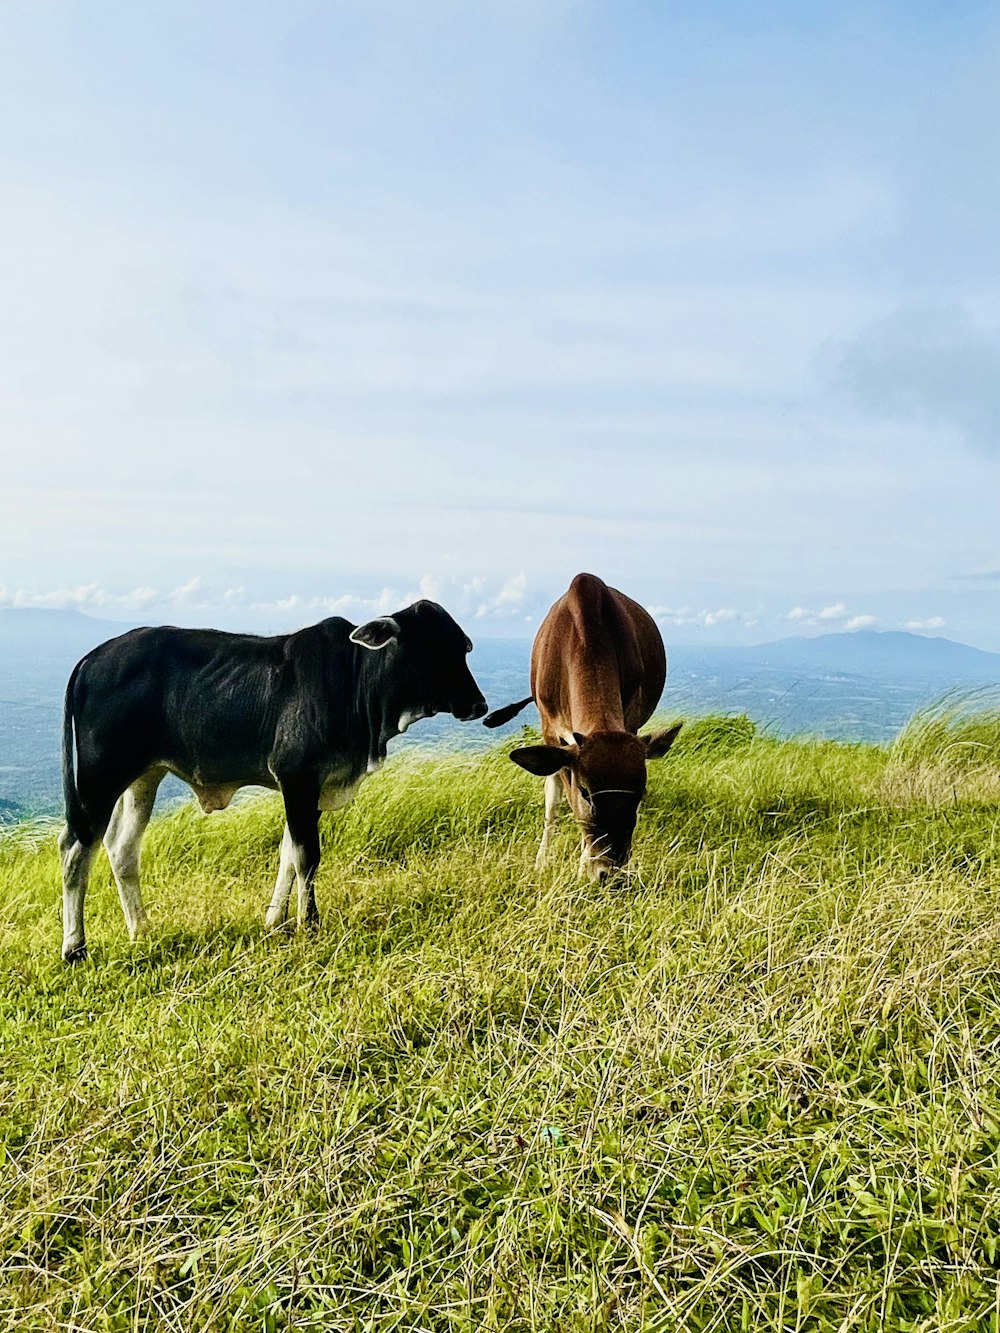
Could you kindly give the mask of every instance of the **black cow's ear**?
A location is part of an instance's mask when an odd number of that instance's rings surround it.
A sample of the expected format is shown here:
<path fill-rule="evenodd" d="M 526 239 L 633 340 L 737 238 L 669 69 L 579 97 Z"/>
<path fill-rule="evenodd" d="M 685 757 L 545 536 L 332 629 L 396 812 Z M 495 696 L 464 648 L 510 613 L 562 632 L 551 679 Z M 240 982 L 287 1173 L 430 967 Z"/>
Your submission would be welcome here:
<path fill-rule="evenodd" d="M 351 641 L 371 650 L 383 649 L 387 644 L 399 637 L 401 631 L 398 622 L 391 617 L 381 617 L 359 626 L 349 635 Z"/>
<path fill-rule="evenodd" d="M 528 772 L 537 776 L 551 776 L 564 767 L 571 766 L 575 755 L 575 750 L 545 745 L 535 745 L 515 749 L 510 752 L 509 759 Z"/>
<path fill-rule="evenodd" d="M 472 641 L 467 634 L 465 637 L 466 652 L 468 653 L 472 651 L 474 646 Z"/>
<path fill-rule="evenodd" d="M 669 750 L 676 739 L 684 723 L 680 722 L 661 732 L 651 735 L 645 735 L 640 738 L 646 746 L 647 752 L 647 758 L 652 759 L 663 757 Z"/>

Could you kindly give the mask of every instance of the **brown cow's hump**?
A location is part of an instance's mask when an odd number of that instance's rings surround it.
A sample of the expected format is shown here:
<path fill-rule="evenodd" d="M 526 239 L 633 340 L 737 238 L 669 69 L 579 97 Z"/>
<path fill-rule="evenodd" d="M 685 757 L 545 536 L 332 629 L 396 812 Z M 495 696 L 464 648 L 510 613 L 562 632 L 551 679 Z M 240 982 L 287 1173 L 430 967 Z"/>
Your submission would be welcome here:
<path fill-rule="evenodd" d="M 569 592 L 586 595 L 586 593 L 594 591 L 605 591 L 609 588 L 602 579 L 595 575 L 585 572 L 580 572 L 570 582 Z"/>
<path fill-rule="evenodd" d="M 609 600 L 617 603 L 621 600 L 610 587 L 598 576 L 584 572 L 576 575 L 571 582 L 569 588 L 562 601 L 570 610 L 574 617 L 593 622 L 602 619 Z"/>

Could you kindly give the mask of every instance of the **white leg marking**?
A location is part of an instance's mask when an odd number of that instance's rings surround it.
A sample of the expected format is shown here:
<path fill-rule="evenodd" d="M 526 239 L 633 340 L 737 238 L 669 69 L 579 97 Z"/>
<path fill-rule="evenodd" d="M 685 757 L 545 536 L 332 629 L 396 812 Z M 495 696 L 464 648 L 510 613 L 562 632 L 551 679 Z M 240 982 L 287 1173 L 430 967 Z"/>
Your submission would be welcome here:
<path fill-rule="evenodd" d="M 286 822 L 281 843 L 279 867 L 271 902 L 266 914 L 265 921 L 266 928 L 273 929 L 282 923 L 286 914 L 292 883 L 295 877 L 294 851 L 290 833 Z"/>
<path fill-rule="evenodd" d="M 545 777 L 544 782 L 544 794 L 545 808 L 543 832 L 535 863 L 536 868 L 540 868 L 545 864 L 550 834 L 563 793 L 561 778 L 558 773 Z"/>
<path fill-rule="evenodd" d="M 152 769 L 134 782 L 119 798 L 104 838 L 104 842 L 115 879 L 130 939 L 135 940 L 149 923 L 142 901 L 139 877 L 141 842 L 152 812 L 158 787 L 166 773 L 164 769 Z"/>
<path fill-rule="evenodd" d="M 62 956 L 65 961 L 70 962 L 85 955 L 84 911 L 84 901 L 90 870 L 97 844 L 86 847 L 74 838 L 66 827 L 60 837 L 59 846 L 61 856 L 63 885 L 63 935 Z"/>

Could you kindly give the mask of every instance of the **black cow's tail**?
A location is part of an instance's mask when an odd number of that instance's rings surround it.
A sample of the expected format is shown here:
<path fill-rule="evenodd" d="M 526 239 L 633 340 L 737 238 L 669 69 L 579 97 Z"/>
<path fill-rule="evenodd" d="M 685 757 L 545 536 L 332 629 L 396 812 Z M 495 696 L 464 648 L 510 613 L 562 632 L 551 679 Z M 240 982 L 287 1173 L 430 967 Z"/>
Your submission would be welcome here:
<path fill-rule="evenodd" d="M 71 835 L 78 841 L 85 843 L 90 841 L 90 824 L 80 798 L 75 771 L 75 725 L 74 696 L 77 677 L 84 659 L 73 668 L 65 692 L 62 741 L 62 779 L 67 827 Z"/>
<path fill-rule="evenodd" d="M 526 699 L 506 706 L 490 713 L 482 719 L 483 725 L 488 728 L 496 728 L 508 722 L 525 708 L 529 704 L 533 702 L 533 696 L 528 696 Z"/>

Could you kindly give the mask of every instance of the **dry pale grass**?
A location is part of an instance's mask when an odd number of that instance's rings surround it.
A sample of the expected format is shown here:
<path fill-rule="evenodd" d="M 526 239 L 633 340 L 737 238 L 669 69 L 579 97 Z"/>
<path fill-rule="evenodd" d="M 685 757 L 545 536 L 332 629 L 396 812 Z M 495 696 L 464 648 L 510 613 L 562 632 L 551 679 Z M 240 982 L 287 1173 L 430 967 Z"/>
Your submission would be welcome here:
<path fill-rule="evenodd" d="M 883 791 L 887 800 L 899 804 L 921 803 L 943 808 L 966 800 L 989 805 L 1000 803 L 1000 687 L 992 686 L 951 692 L 933 705 L 916 714 L 904 728 L 890 750 Z"/>

